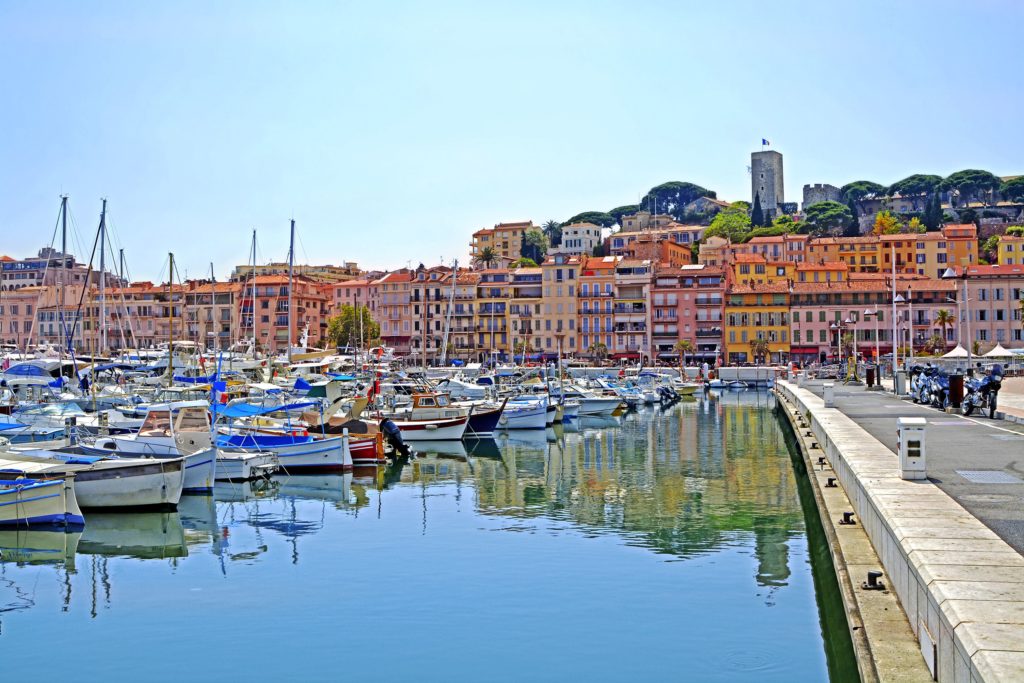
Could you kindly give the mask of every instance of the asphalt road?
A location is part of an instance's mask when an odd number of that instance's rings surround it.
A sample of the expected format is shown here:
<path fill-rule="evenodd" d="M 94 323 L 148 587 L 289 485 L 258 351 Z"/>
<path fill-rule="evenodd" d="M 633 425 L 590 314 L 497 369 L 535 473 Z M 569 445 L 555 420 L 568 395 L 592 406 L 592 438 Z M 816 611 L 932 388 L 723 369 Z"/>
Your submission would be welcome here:
<path fill-rule="evenodd" d="M 896 454 L 897 444 L 896 421 L 898 417 L 924 417 L 928 422 L 925 439 L 928 477 L 1017 551 L 1024 554 L 1024 426 L 975 415 L 967 419 L 959 414 L 948 414 L 901 399 L 888 392 L 868 391 L 862 386 L 847 386 L 836 382 L 836 406 Z M 803 387 L 822 395 L 822 381 L 805 382 Z M 980 483 L 1001 478 L 1004 483 Z"/>

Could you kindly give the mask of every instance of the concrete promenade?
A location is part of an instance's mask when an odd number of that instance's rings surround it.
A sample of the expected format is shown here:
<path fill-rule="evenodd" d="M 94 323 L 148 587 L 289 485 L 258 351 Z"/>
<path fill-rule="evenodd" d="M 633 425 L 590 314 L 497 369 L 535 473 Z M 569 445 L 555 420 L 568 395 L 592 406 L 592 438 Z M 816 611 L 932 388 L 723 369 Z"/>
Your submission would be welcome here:
<path fill-rule="evenodd" d="M 836 385 L 836 408 L 824 408 L 820 382 L 806 382 L 803 389 L 783 381 L 776 386 L 804 415 L 880 560 L 890 587 L 897 595 L 927 663 L 934 668 L 938 681 L 1024 681 L 1024 514 L 1024 426 L 979 418 L 965 418 L 918 406 L 883 392 L 869 392 L 862 386 Z M 929 481 L 907 481 L 900 478 L 896 448 L 896 417 L 925 417 Z"/>

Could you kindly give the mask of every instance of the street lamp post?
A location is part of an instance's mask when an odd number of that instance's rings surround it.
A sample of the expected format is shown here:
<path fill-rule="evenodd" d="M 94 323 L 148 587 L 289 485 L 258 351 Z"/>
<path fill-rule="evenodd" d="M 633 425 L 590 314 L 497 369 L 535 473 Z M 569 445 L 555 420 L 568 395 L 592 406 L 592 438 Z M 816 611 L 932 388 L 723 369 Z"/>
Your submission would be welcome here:
<path fill-rule="evenodd" d="M 864 312 L 864 317 L 874 317 L 875 321 L 875 360 L 876 372 L 879 365 L 880 359 L 879 334 L 879 312 L 876 306 L 874 311 L 867 309 Z"/>
<path fill-rule="evenodd" d="M 942 274 L 942 279 L 956 279 L 959 277 L 963 280 L 963 298 L 965 309 L 967 340 L 967 344 L 965 346 L 968 356 L 967 366 L 969 370 L 972 368 L 972 352 L 973 340 L 971 336 L 971 329 L 970 325 L 971 321 L 970 302 L 967 291 L 966 267 L 964 267 L 964 271 L 962 276 L 958 276 L 954 268 L 950 267 Z"/>

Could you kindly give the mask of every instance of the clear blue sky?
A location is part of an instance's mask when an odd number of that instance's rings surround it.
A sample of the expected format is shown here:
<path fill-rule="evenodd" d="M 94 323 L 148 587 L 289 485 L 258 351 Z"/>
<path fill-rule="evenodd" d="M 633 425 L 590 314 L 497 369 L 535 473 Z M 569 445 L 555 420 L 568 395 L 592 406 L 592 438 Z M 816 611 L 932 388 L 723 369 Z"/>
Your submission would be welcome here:
<path fill-rule="evenodd" d="M 285 258 L 289 217 L 298 220 L 300 261 L 355 261 L 375 268 L 466 256 L 471 231 L 502 221 L 564 219 L 575 213 L 632 203 L 653 184 L 669 180 L 696 181 L 727 199 L 749 199 L 748 156 L 766 136 L 785 157 L 786 197 L 797 200 L 804 182 L 893 181 L 914 172 L 946 174 L 969 166 L 1001 175 L 1024 173 L 1024 77 L 1019 46 L 1024 4 L 1010 0 L 830 3 L 766 2 L 469 2 L 259 3 L 0 2 L 0 132 L 0 253 L 26 257 L 51 240 L 61 192 L 68 192 L 80 242 L 91 244 L 102 195 L 110 200 L 110 217 L 134 277 L 156 278 L 169 250 L 193 276 L 215 263 L 219 278 L 246 258 L 252 228 L 258 228 L 261 260 Z"/>

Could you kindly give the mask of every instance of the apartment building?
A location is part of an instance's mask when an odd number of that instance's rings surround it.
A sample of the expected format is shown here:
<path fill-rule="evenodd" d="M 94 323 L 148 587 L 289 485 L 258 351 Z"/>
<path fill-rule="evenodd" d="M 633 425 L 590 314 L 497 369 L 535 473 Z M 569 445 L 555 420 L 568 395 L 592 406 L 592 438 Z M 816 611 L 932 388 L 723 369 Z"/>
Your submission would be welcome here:
<path fill-rule="evenodd" d="M 725 359 L 729 364 L 742 364 L 758 362 L 775 363 L 788 362 L 790 349 L 789 313 L 790 308 L 789 293 L 791 285 L 788 281 L 760 284 L 733 284 L 727 291 L 725 309 L 726 326 Z M 767 352 L 763 358 L 756 357 L 753 340 L 763 340 L 767 345 Z"/>
<path fill-rule="evenodd" d="M 413 273 L 406 268 L 386 274 L 371 283 L 371 300 L 375 302 L 375 318 L 380 325 L 382 344 L 395 349 L 397 354 L 407 354 L 411 353 L 412 321 L 410 302 Z"/>
<path fill-rule="evenodd" d="M 527 232 L 538 228 L 531 221 L 500 223 L 491 228 L 482 229 L 473 233 L 470 245 L 470 256 L 471 262 L 476 263 L 485 248 L 490 247 L 503 262 L 499 265 L 504 266 L 520 258 L 523 241 Z"/>
<path fill-rule="evenodd" d="M 627 360 L 644 360 L 651 363 L 650 311 L 649 306 L 651 290 L 656 262 L 649 259 L 639 259 L 623 258 L 615 266 L 615 297 L 613 309 L 613 321 L 615 333 L 614 342 L 611 352 L 613 358 Z"/>
<path fill-rule="evenodd" d="M 615 274 L 616 267 L 623 258 L 616 256 L 592 257 L 582 259 L 579 277 L 579 309 L 577 327 L 580 337 L 580 353 L 590 357 L 600 356 L 599 351 L 609 354 L 613 351 L 615 338 L 613 320 L 616 279 Z"/>
<path fill-rule="evenodd" d="M 685 357 L 688 362 L 715 362 L 723 350 L 723 321 L 726 280 L 725 271 L 719 267 L 692 264 L 679 267 L 657 266 L 651 294 L 651 334 L 654 358 L 661 361 L 677 362 L 676 344 L 681 340 L 689 340 L 694 350 Z"/>
<path fill-rule="evenodd" d="M 572 356 L 581 351 L 577 334 L 577 307 L 579 300 L 579 285 L 582 257 L 557 254 L 545 261 L 541 268 L 543 275 L 543 328 L 540 332 L 544 357 L 550 358 L 558 354 L 560 341 L 563 356 Z"/>
<path fill-rule="evenodd" d="M 975 265 L 966 267 L 967 280 L 952 280 L 963 299 L 963 287 L 966 282 L 967 304 L 961 308 L 961 325 L 966 321 L 968 309 L 970 313 L 970 339 L 978 344 L 979 352 L 984 353 L 999 343 L 1009 347 L 1020 348 L 1024 339 L 1024 322 L 1022 318 L 1022 308 L 1024 297 L 1024 265 Z M 963 275 L 963 269 L 955 269 L 959 275 Z M 967 330 L 963 329 L 965 339 Z"/>

